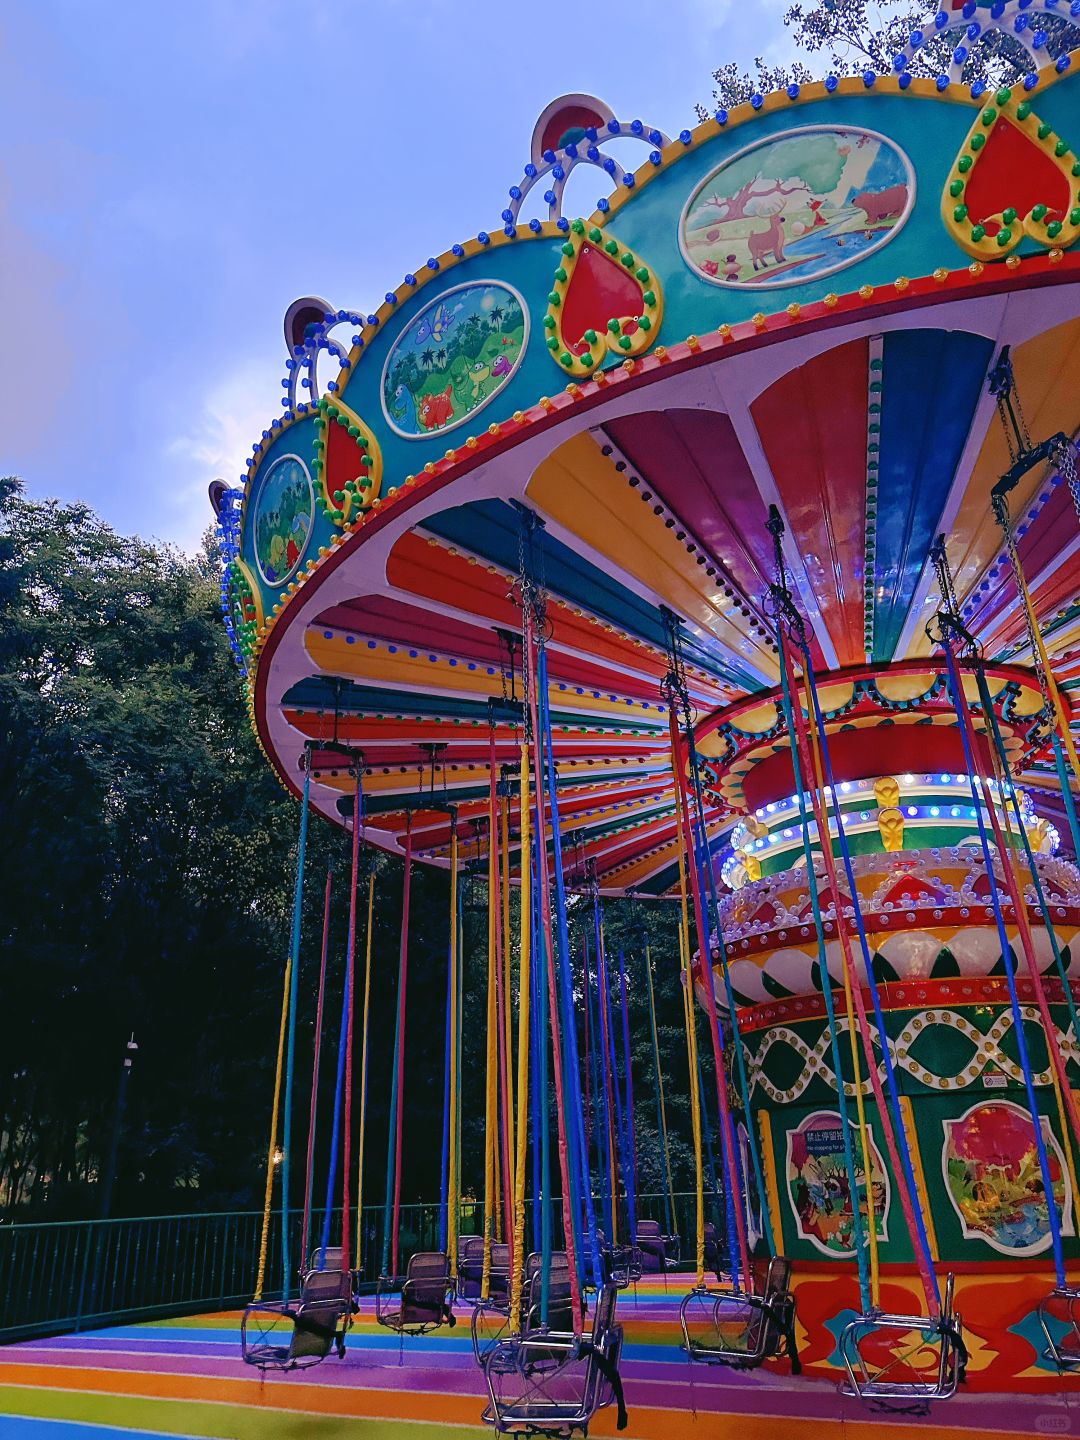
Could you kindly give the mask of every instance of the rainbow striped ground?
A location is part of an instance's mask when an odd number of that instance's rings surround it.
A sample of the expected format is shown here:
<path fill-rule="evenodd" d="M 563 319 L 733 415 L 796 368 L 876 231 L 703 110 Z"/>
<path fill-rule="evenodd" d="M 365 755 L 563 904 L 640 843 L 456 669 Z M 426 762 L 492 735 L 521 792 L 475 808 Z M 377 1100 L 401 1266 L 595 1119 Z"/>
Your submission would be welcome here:
<path fill-rule="evenodd" d="M 231 1312 L 142 1324 L 0 1348 L 0 1437 L 4 1440 L 116 1440 L 118 1433 L 128 1437 L 204 1437 L 208 1440 L 435 1440 L 492 1434 L 481 1422 L 483 1382 L 471 1353 L 465 1311 L 457 1328 L 403 1343 L 377 1326 L 367 1305 L 349 1338 L 347 1354 L 303 1373 L 262 1375 L 240 1361 L 239 1314 Z M 678 1292 L 657 1282 L 619 1296 L 619 1316 L 626 1329 L 624 1375 L 630 1419 L 626 1440 L 876 1440 L 932 1434 L 947 1440 L 995 1440 L 1080 1434 L 1080 1390 L 1073 1386 L 1055 1395 L 958 1395 L 924 1419 L 871 1414 L 857 1401 L 840 1398 L 833 1383 L 772 1372 L 741 1373 L 690 1365 L 678 1347 Z M 597 1417 L 592 1434 L 615 1434 L 615 1414 L 608 1410 Z"/>

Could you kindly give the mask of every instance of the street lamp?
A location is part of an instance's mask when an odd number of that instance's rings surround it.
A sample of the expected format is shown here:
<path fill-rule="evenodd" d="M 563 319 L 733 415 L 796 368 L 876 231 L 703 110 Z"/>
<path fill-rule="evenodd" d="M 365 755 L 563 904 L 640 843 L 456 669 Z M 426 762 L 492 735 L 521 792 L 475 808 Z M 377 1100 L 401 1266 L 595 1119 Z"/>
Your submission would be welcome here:
<path fill-rule="evenodd" d="M 118 1085 L 113 1127 L 107 1161 L 103 1174 L 100 1215 L 102 1219 L 107 1219 L 110 1213 L 119 1145 L 128 1090 L 134 1057 L 139 1048 L 132 1033 L 126 1045 Z"/>

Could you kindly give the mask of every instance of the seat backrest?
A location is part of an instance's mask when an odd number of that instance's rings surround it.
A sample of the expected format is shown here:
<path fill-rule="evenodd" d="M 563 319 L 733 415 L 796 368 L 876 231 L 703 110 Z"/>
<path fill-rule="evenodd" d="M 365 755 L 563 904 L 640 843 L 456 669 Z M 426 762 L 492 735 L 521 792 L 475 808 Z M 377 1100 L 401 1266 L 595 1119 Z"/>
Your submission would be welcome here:
<path fill-rule="evenodd" d="M 301 1293 L 301 1303 L 306 1306 L 313 1302 L 332 1301 L 343 1301 L 352 1298 L 352 1273 L 340 1269 L 332 1270 L 310 1270 L 304 1275 Z"/>
<path fill-rule="evenodd" d="M 530 1278 L 541 1269 L 543 1262 L 542 1252 L 532 1252 L 527 1259 L 525 1269 L 525 1279 Z M 559 1269 L 568 1272 L 568 1259 L 565 1251 L 552 1251 L 550 1268 L 552 1275 Z"/>
<path fill-rule="evenodd" d="M 610 1329 L 614 1322 L 618 1290 L 614 1282 L 606 1282 L 601 1288 L 597 1298 L 593 1324 L 592 1338 L 595 1345 L 602 1345 L 606 1332 Z"/>
<path fill-rule="evenodd" d="M 547 1273 L 548 1285 L 548 1324 L 553 1331 L 566 1331 L 572 1328 L 573 1321 L 570 1300 L 570 1272 L 565 1252 L 555 1252 L 552 1256 L 552 1263 Z M 524 1298 L 525 1328 L 529 1330 L 540 1326 L 542 1310 L 544 1273 L 538 1265 L 527 1279 Z"/>
<path fill-rule="evenodd" d="M 459 1271 L 471 1275 L 479 1275 L 482 1268 L 484 1244 L 483 1237 L 471 1236 L 460 1239 L 458 1249 L 458 1261 Z"/>
<path fill-rule="evenodd" d="M 340 1271 L 343 1267 L 344 1252 L 342 1247 L 327 1247 L 324 1251 L 320 1246 L 311 1251 L 307 1267 L 309 1271 L 324 1270 L 336 1270 Z"/>
<path fill-rule="evenodd" d="M 637 1234 L 639 1240 L 643 1238 L 650 1239 L 660 1239 L 662 1235 L 661 1227 L 659 1221 L 642 1219 L 637 1222 Z"/>
<path fill-rule="evenodd" d="M 510 1262 L 510 1245 L 501 1243 L 493 1243 L 491 1247 L 491 1270 L 508 1271 Z"/>
<path fill-rule="evenodd" d="M 786 1293 L 789 1288 L 791 1272 L 791 1263 L 785 1256 L 777 1255 L 770 1260 L 765 1277 L 765 1296 L 771 1296 Z"/>
<path fill-rule="evenodd" d="M 418 1252 L 409 1259 L 406 1275 L 408 1290 L 403 1294 L 402 1319 L 407 1323 L 413 1323 L 417 1320 L 440 1315 L 446 1303 L 447 1287 L 450 1281 L 450 1267 L 449 1258 L 444 1252 Z"/>
<path fill-rule="evenodd" d="M 449 1279 L 450 1271 L 449 1257 L 443 1252 L 417 1252 L 409 1259 L 406 1275 L 407 1280 L 420 1281 L 428 1280 L 441 1281 Z"/>

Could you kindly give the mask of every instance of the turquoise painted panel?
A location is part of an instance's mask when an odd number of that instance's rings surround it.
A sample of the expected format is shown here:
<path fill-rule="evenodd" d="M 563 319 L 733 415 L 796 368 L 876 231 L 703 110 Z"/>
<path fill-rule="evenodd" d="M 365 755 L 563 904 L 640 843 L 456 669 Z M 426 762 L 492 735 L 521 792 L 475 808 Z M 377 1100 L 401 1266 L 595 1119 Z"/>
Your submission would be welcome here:
<path fill-rule="evenodd" d="M 849 294 L 864 284 L 890 284 L 898 277 L 929 274 L 935 267 L 960 268 L 971 261 L 947 233 L 940 217 L 940 195 L 950 167 L 977 111 L 967 106 L 895 96 L 840 96 L 775 112 L 712 139 L 663 171 L 611 219 L 611 228 L 622 242 L 634 248 L 659 273 L 665 296 L 663 336 L 671 344 L 691 333 L 748 320 L 757 311 L 772 313 L 792 302 L 816 302 L 832 291 Z M 767 136 L 778 137 L 809 126 L 844 127 L 883 134 L 910 160 L 915 172 L 915 195 L 909 219 L 892 238 L 838 273 L 823 274 L 779 290 L 719 286 L 693 271 L 680 252 L 678 221 L 683 209 L 705 179 L 727 159 Z"/>
<path fill-rule="evenodd" d="M 428 460 L 441 457 L 449 447 L 461 444 L 466 436 L 535 403 L 540 396 L 559 391 L 567 383 L 544 344 L 542 323 L 560 254 L 561 237 L 535 237 L 484 252 L 445 271 L 399 305 L 369 343 L 342 391 L 342 399 L 376 432 L 384 454 L 384 492 L 398 487 L 407 475 L 418 472 Z M 484 282 L 498 282 L 523 296 L 531 314 L 523 346 L 515 346 L 514 368 L 483 413 L 468 415 L 469 422 L 447 435 L 441 425 L 411 439 L 391 429 L 383 410 L 383 372 L 392 349 L 399 353 L 441 301 L 451 310 L 461 286 L 482 287 Z M 466 372 L 457 388 L 448 364 L 447 383 L 451 385 L 451 403 L 456 403 L 455 387 L 471 400 L 472 387 Z M 420 429 L 409 420 L 396 422 L 400 428 Z M 495 361 L 484 352 L 487 370 L 492 370 Z M 408 402 L 396 401 L 399 410 Z"/>
<path fill-rule="evenodd" d="M 657 339 L 668 344 L 798 302 L 812 304 L 832 292 L 845 293 L 970 264 L 941 221 L 941 193 L 979 107 L 942 98 L 861 92 L 779 108 L 719 134 L 669 163 L 605 222 L 611 234 L 639 255 L 663 290 L 664 314 Z M 343 371 L 340 396 L 370 426 L 382 450 L 384 495 L 470 435 L 565 387 L 567 376 L 546 347 L 544 323 L 564 236 L 533 236 L 523 227 L 512 244 L 494 245 L 444 269 L 398 304 L 368 341 L 351 371 Z M 760 156 L 763 172 L 777 164 L 777 140 L 807 131 L 834 136 L 840 129 L 876 148 L 874 164 L 833 185 L 813 154 L 807 193 L 790 212 L 790 243 L 799 256 L 818 245 L 807 240 L 811 227 L 827 245 L 827 263 L 790 265 L 783 285 L 761 283 L 762 268 L 778 264 L 775 248 L 749 238 L 776 223 L 766 196 L 751 207 L 753 223 L 729 251 L 721 245 L 723 230 L 695 256 L 695 244 L 679 245 L 682 217 L 693 198 L 709 200 L 711 177 L 739 175 Z M 1036 111 L 1065 137 L 1080 142 L 1080 87 L 1073 75 L 1030 96 Z M 259 474 L 281 454 L 312 451 L 307 419 L 276 441 Z M 325 513 L 317 510 L 310 544 L 316 549 L 333 532 Z M 247 505 L 243 558 L 258 577 L 250 536 L 253 508 Z M 855 199 L 874 196 L 864 226 L 854 214 Z M 281 593 L 261 579 L 264 602 L 271 606 Z M 504 313 L 492 328 L 481 328 L 495 306 Z M 903 210 L 888 200 L 889 192 L 903 188 Z M 454 347 L 470 325 L 469 344 Z M 413 380 L 410 396 L 400 392 L 406 378 Z"/>
<path fill-rule="evenodd" d="M 309 415 L 291 426 L 275 439 L 248 489 L 240 554 L 260 592 L 266 614 L 280 601 L 284 587 L 292 581 L 310 556 L 317 555 L 319 547 L 328 545 L 335 528 L 316 499 L 320 489 L 313 467 L 317 420 Z M 311 493 L 310 510 L 303 504 L 305 494 Z"/>

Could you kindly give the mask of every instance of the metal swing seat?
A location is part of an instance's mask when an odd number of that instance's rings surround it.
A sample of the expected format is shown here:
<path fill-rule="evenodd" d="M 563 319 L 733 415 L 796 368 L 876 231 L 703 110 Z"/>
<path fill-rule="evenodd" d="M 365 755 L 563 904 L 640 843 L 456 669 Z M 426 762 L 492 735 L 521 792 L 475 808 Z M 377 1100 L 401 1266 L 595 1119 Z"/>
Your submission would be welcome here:
<path fill-rule="evenodd" d="M 469 1250 L 463 1259 L 459 1249 L 459 1272 L 458 1297 L 473 1305 L 470 1328 L 473 1351 L 478 1364 L 482 1364 L 486 1352 L 509 1334 L 510 1304 L 510 1246 L 504 1243 L 492 1243 L 488 1277 L 488 1296 L 483 1298 L 483 1255 L 484 1243 L 482 1237 L 470 1237 Z"/>
<path fill-rule="evenodd" d="M 405 1277 L 381 1275 L 376 1288 L 376 1322 L 403 1336 L 420 1336 L 445 1325 L 456 1325 L 452 1307 L 456 1292 L 448 1255 L 442 1252 L 419 1252 L 410 1257 Z"/>
<path fill-rule="evenodd" d="M 941 1315 L 937 1319 L 872 1311 L 851 1321 L 842 1332 L 839 1348 L 847 1374 L 840 1387 L 843 1394 L 857 1396 L 880 1409 L 913 1414 L 926 1413 L 931 1402 L 950 1398 L 964 1379 L 968 1353 L 964 1342 L 961 1316 L 953 1308 L 954 1276 L 947 1277 Z"/>
<path fill-rule="evenodd" d="M 573 1319 L 568 1258 L 565 1251 L 553 1251 L 549 1257 L 547 1268 L 548 1294 L 548 1318 L 546 1326 L 543 1320 L 543 1255 L 534 1251 L 526 1260 L 521 1281 L 520 1335 L 554 1334 L 564 1338 L 573 1334 Z M 471 1321 L 471 1332 L 474 1354 L 478 1364 L 483 1366 L 487 1356 L 495 1347 L 511 1338 L 510 1325 L 511 1310 L 508 1279 L 505 1295 L 475 1304 Z"/>
<path fill-rule="evenodd" d="M 644 1267 L 644 1258 L 642 1250 L 638 1244 L 609 1245 L 603 1232 L 599 1231 L 597 1237 L 604 1266 L 605 1277 L 622 1290 L 640 1281 Z"/>
<path fill-rule="evenodd" d="M 541 1328 L 503 1341 L 491 1349 L 483 1361 L 490 1401 L 481 1418 L 500 1434 L 550 1437 L 561 1440 L 579 1433 L 584 1438 L 597 1411 L 614 1403 L 617 1407 L 617 1430 L 626 1428 L 627 1416 L 619 1368 L 623 1339 L 622 1327 L 614 1322 L 618 1287 L 607 1281 L 598 1295 L 590 1340 L 571 1333 Z M 538 1273 L 531 1283 L 534 1289 L 540 1278 Z"/>
<path fill-rule="evenodd" d="M 791 1262 L 781 1256 L 773 1256 L 766 1266 L 756 1265 L 751 1276 L 752 1291 L 730 1285 L 716 1289 L 700 1285 L 685 1296 L 679 1309 L 684 1349 L 692 1361 L 738 1369 L 757 1369 L 767 1358 L 789 1357 L 793 1375 L 801 1372 L 795 1333 L 795 1299 L 790 1290 Z"/>
<path fill-rule="evenodd" d="M 483 1303 L 509 1305 L 510 1248 L 507 1243 L 491 1242 L 488 1281 L 488 1297 L 486 1301 L 482 1298 L 484 1263 L 484 1238 L 479 1236 L 470 1236 L 459 1241 L 457 1284 L 457 1298 L 469 1304 Z"/>
<path fill-rule="evenodd" d="M 641 1268 L 643 1274 L 653 1274 L 664 1273 L 678 1265 L 680 1257 L 680 1238 L 676 1235 L 664 1235 L 659 1221 L 642 1219 L 638 1221 L 637 1232 L 637 1247 L 641 1254 Z"/>
<path fill-rule="evenodd" d="M 1080 1369 L 1080 1287 L 1066 1285 L 1056 1287 L 1040 1302 L 1037 1314 L 1048 1344 L 1043 1357 L 1052 1361 L 1061 1372 L 1070 1372 Z"/>
<path fill-rule="evenodd" d="M 287 1370 L 309 1368 L 319 1363 L 335 1349 L 340 1359 L 345 1356 L 345 1338 L 356 1309 L 353 1271 L 342 1268 L 343 1252 L 339 1247 L 313 1252 L 302 1275 L 300 1295 L 296 1301 L 256 1301 L 245 1307 L 241 1323 L 242 1359 L 261 1369 Z"/>

